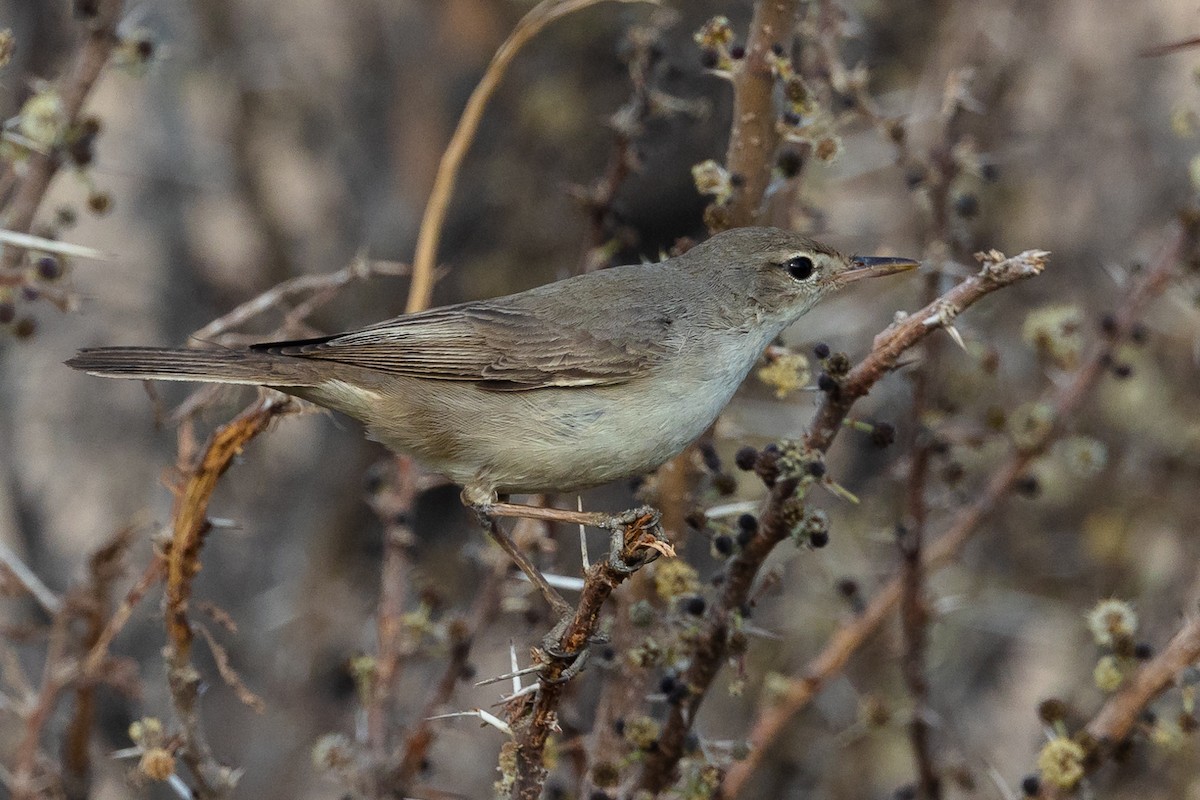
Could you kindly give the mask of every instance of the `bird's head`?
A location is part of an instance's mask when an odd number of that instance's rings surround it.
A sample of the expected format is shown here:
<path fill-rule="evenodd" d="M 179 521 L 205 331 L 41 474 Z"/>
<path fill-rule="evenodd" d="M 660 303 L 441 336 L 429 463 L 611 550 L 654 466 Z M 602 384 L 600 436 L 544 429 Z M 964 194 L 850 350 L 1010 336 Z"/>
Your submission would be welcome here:
<path fill-rule="evenodd" d="M 774 228 L 753 227 L 734 229 L 720 233 L 688 252 L 693 266 L 711 270 L 729 292 L 747 297 L 761 309 L 791 321 L 808 311 L 823 298 L 841 287 L 865 278 L 889 275 L 914 269 L 920 265 L 913 259 L 885 256 L 846 256 L 823 244 L 799 234 Z"/>

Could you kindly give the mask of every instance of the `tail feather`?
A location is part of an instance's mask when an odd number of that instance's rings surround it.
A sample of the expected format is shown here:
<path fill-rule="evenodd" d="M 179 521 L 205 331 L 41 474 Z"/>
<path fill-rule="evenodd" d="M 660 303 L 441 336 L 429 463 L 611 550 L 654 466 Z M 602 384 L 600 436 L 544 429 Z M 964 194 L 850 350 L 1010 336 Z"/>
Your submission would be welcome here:
<path fill-rule="evenodd" d="M 313 373 L 312 366 L 300 359 L 244 350 L 209 350 L 142 347 L 111 347 L 79 350 L 75 356 L 64 363 L 68 366 L 97 376 L 132 379 L 202 382 L 290 387 L 317 385 L 320 381 Z"/>

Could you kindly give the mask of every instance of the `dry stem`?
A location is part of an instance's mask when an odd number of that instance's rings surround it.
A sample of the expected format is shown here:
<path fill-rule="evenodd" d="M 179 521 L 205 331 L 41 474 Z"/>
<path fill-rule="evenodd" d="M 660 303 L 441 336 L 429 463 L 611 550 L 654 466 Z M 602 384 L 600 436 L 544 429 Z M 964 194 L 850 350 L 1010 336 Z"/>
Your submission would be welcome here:
<path fill-rule="evenodd" d="M 463 160 L 475 136 L 487 105 L 514 58 L 526 44 L 550 23 L 569 14 L 597 4 L 604 0 L 542 0 L 519 21 L 507 39 L 501 44 L 467 102 L 456 128 L 440 161 L 419 231 L 413 266 L 413 274 L 406 310 L 409 314 L 427 308 L 431 302 L 438 245 L 451 195 Z M 621 2 L 656 2 L 656 0 L 617 0 Z"/>
<path fill-rule="evenodd" d="M 193 579 L 201 567 L 199 557 L 209 525 L 207 518 L 208 503 L 220 477 L 251 440 L 266 429 L 274 418 L 296 409 L 291 400 L 274 393 L 266 393 L 233 420 L 217 429 L 207 442 L 198 460 L 187 471 L 176 496 L 172 542 L 166 555 L 165 623 L 169 642 L 166 651 L 168 678 L 173 704 L 182 726 L 182 742 L 179 754 L 198 780 L 197 794 L 202 797 L 218 797 L 227 795 L 236 782 L 237 773 L 220 764 L 213 755 L 201 728 L 197 706 L 200 677 L 190 662 L 193 633 L 187 617 Z"/>

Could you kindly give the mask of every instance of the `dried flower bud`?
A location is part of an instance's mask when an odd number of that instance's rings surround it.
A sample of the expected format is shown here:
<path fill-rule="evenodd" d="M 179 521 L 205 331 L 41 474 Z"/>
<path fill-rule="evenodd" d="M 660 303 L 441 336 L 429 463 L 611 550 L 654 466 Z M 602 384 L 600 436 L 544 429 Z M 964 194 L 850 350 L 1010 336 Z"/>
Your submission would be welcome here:
<path fill-rule="evenodd" d="M 1107 599 L 1096 604 L 1087 614 L 1087 625 L 1098 645 L 1112 647 L 1118 637 L 1123 638 L 1132 637 L 1136 632 L 1139 621 L 1129 602 L 1115 599 Z"/>
<path fill-rule="evenodd" d="M 1081 745 L 1070 739 L 1060 737 L 1049 740 L 1039 754 L 1037 763 L 1041 774 L 1041 780 L 1064 790 L 1072 790 L 1084 774 L 1084 761 L 1086 753 Z"/>

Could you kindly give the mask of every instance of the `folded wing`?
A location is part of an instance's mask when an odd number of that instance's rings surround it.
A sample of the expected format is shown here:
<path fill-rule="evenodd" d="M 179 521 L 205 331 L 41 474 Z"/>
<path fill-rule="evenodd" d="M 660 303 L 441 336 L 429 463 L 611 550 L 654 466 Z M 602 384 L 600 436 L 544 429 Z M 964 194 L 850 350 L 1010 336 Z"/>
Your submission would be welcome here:
<path fill-rule="evenodd" d="M 625 383 L 650 369 L 677 348 L 669 320 L 636 313 L 619 325 L 605 324 L 598 310 L 582 311 L 575 319 L 551 321 L 534 309 L 483 302 L 452 306 L 400 317 L 348 333 L 312 339 L 254 345 L 252 349 L 275 354 L 336 362 L 391 374 L 428 379 L 474 382 L 489 390 L 518 391 L 549 387 L 595 386 Z"/>

